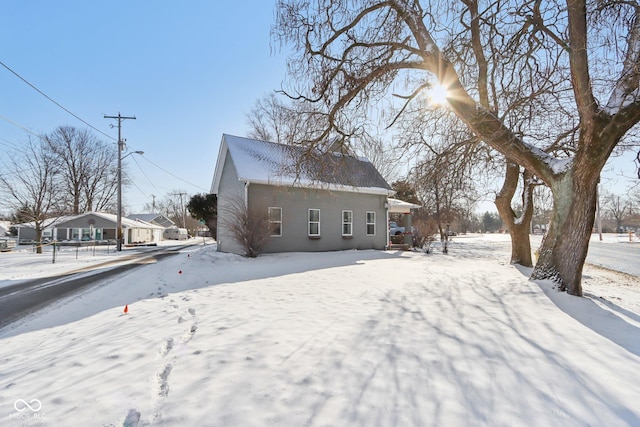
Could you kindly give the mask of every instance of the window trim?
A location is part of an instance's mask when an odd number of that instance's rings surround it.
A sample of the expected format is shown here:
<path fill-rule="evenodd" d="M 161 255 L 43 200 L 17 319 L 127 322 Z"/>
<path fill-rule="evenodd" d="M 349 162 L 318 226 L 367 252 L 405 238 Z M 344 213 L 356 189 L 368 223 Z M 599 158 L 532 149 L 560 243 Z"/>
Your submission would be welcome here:
<path fill-rule="evenodd" d="M 321 213 L 320 209 L 314 208 L 309 208 L 308 211 L 307 221 L 307 225 L 308 237 L 315 238 L 320 237 L 321 233 Z M 318 215 L 316 216 L 318 217 L 317 221 L 312 221 L 311 218 L 311 212 L 313 211 L 317 211 Z M 313 224 L 317 224 L 317 234 L 312 234 L 311 231 L 311 225 Z"/>
<path fill-rule="evenodd" d="M 376 212 L 374 211 L 368 211 L 366 212 L 365 223 L 365 234 L 368 236 L 375 236 L 376 234 Z M 373 219 L 372 217 L 373 222 L 369 222 L 369 214 L 373 214 Z M 373 233 L 369 233 L 369 226 L 370 224 L 373 228 Z"/>
<path fill-rule="evenodd" d="M 343 237 L 352 237 L 353 235 L 353 211 L 351 210 L 342 210 L 341 219 L 341 233 Z M 345 213 L 349 213 L 350 218 L 350 222 L 345 222 Z M 345 225 L 349 224 L 349 233 L 345 233 Z"/>
<path fill-rule="evenodd" d="M 282 217 L 283 210 L 282 207 L 277 207 L 273 206 L 275 207 L 268 207 L 268 212 L 269 232 L 269 236 L 272 237 L 282 237 L 282 226 L 283 222 Z M 273 220 L 272 217 L 272 211 L 275 211 L 273 210 L 278 210 L 280 211 L 279 220 Z M 279 234 L 274 234 L 273 231 L 274 229 L 273 224 L 279 224 L 278 231 L 279 229 Z"/>

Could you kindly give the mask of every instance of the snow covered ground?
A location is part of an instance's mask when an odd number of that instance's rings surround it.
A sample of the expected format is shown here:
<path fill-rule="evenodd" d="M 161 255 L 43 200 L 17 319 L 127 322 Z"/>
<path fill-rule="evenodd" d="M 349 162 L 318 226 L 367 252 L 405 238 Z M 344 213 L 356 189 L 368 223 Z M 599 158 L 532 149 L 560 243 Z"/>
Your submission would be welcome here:
<path fill-rule="evenodd" d="M 359 251 L 275 254 L 249 259 L 215 252 L 214 244 L 183 249 L 180 254 L 129 272 L 90 292 L 75 296 L 0 332 L 0 426 L 435 426 L 640 426 L 640 283 L 637 277 L 586 266 L 583 299 L 554 291 L 550 283 L 535 283 L 508 262 L 510 243 L 501 235 L 476 235 L 455 237 L 448 254 L 386 251 Z M 35 260 L 46 255 L 0 253 L 0 287 L 53 269 L 78 268 L 72 256 L 55 264 Z M 123 255 L 105 253 L 84 264 Z"/>

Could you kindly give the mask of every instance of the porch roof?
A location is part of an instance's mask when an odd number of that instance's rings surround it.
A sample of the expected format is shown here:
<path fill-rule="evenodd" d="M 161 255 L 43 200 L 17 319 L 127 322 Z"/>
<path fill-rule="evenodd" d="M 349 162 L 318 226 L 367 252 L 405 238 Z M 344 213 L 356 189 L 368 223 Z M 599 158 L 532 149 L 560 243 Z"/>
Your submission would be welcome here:
<path fill-rule="evenodd" d="M 414 204 L 397 199 L 393 198 L 388 198 L 388 212 L 390 213 L 403 214 L 407 214 L 411 213 L 411 209 L 417 209 L 421 207 L 421 205 Z"/>

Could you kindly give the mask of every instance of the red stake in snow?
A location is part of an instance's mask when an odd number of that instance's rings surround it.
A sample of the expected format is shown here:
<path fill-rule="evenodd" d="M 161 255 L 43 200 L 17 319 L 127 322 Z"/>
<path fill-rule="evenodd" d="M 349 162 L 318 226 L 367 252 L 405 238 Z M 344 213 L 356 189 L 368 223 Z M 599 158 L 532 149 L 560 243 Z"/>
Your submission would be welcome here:
<path fill-rule="evenodd" d="M 126 315 L 128 312 L 128 305 L 125 305 L 124 312 Z"/>

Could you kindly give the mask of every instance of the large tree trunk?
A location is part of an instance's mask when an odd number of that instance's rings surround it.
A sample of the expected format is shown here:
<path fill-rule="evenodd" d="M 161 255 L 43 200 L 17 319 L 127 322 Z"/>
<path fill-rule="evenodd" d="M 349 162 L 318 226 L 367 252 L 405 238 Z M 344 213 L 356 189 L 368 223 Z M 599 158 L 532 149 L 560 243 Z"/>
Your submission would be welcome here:
<path fill-rule="evenodd" d="M 577 167 L 553 184 L 554 211 L 550 226 L 540 248 L 539 258 L 530 279 L 546 280 L 552 280 L 558 283 L 560 290 L 566 290 L 570 295 L 582 296 L 581 276 L 588 249 L 590 238 L 594 223 L 596 206 L 596 190 L 600 173 L 596 173 L 585 166 L 581 168 Z"/>
<path fill-rule="evenodd" d="M 514 163 L 507 162 L 504 181 L 502 189 L 496 196 L 495 202 L 499 215 L 508 228 L 511 238 L 512 245 L 511 258 L 511 263 L 529 267 L 533 266 L 531 254 L 530 235 L 529 236 L 531 222 L 533 213 L 533 187 L 530 177 L 528 173 L 523 174 L 523 178 L 524 184 L 522 197 L 523 207 L 523 212 L 519 218 L 510 206 L 517 187 L 520 175 L 520 166 Z"/>
<path fill-rule="evenodd" d="M 42 227 L 38 224 L 36 222 L 35 229 L 36 254 L 41 254 L 43 253 L 42 246 Z"/>

